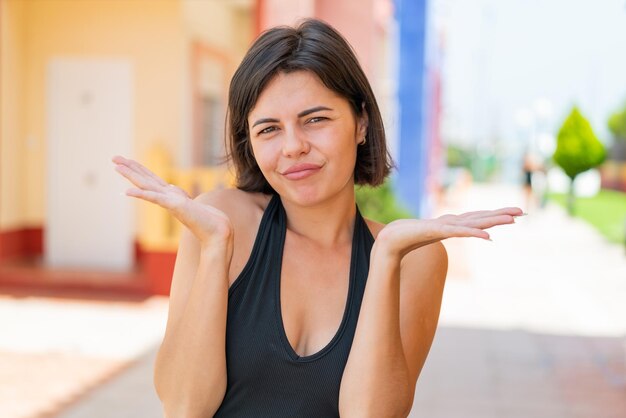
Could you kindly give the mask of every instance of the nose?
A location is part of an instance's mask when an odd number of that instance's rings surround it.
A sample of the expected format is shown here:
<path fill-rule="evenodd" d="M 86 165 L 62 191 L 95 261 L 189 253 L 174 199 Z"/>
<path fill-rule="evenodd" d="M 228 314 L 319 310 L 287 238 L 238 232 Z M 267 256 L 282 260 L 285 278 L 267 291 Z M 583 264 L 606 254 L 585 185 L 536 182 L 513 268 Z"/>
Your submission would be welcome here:
<path fill-rule="evenodd" d="M 288 157 L 296 157 L 300 155 L 308 153 L 310 149 L 310 144 L 304 133 L 295 128 L 286 131 L 284 137 L 282 148 L 283 156 Z"/>

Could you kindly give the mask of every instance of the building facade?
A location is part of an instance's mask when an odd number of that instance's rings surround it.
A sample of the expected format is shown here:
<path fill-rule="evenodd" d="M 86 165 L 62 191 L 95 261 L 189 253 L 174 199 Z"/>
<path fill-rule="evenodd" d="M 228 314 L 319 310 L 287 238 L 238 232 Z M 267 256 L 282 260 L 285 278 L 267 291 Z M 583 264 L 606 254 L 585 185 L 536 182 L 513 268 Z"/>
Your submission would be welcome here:
<path fill-rule="evenodd" d="M 114 171 L 110 158 L 118 153 L 141 161 L 161 177 L 186 189 L 192 195 L 217 187 L 230 187 L 233 176 L 221 162 L 224 150 L 224 121 L 228 84 L 232 74 L 252 40 L 264 29 L 279 24 L 295 24 L 300 17 L 314 16 L 330 22 L 352 43 L 380 102 L 393 153 L 401 167 L 396 179 L 402 197 L 410 203 L 424 195 L 429 151 L 437 140 L 426 129 L 425 100 L 414 100 L 425 95 L 423 85 L 424 26 L 416 33 L 410 30 L 415 21 L 397 10 L 408 6 L 387 0 L 297 0 L 286 2 L 275 0 L 196 1 L 192 0 L 52 0 L 42 1 L 4 0 L 0 2 L 0 284 L 132 289 L 149 293 L 168 294 L 181 225 L 163 209 L 122 195 L 129 184 Z M 422 20 L 426 2 L 405 2 L 419 5 Z"/>

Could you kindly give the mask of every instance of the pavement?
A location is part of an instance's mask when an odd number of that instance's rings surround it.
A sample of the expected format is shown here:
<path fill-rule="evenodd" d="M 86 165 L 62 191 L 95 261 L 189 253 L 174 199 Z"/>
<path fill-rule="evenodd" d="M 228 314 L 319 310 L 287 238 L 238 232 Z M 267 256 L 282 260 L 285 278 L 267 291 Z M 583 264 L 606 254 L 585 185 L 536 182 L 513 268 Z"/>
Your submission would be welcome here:
<path fill-rule="evenodd" d="M 455 239 L 444 241 L 449 254 L 450 265 L 437 334 L 418 383 L 411 418 L 514 418 L 519 417 L 544 418 L 626 418 L 626 253 L 623 246 L 610 244 L 584 222 L 568 217 L 560 207 L 549 205 L 543 209 L 526 208 L 529 216 L 518 218 L 516 224 L 490 229 L 493 242 L 474 239 Z M 152 383 L 152 364 L 166 322 L 167 298 L 156 297 L 132 301 L 67 300 L 39 297 L 0 295 L 0 400 L 0 416 L 7 418 L 84 418 L 163 417 Z M 521 192 L 514 187 L 474 185 L 453 195 L 443 203 L 438 214 L 512 206 L 524 207 Z"/>
<path fill-rule="evenodd" d="M 95 298 L 91 295 L 55 296 L 39 296 L 5 291 L 0 298 L 0 418 L 44 418 L 55 417 L 78 408 L 83 413 L 69 416 L 96 417 L 100 416 L 119 417 L 125 416 L 115 410 L 115 405 L 124 408 L 136 406 L 132 411 L 133 417 L 147 417 L 160 415 L 144 415 L 146 404 L 159 406 L 151 387 L 151 367 L 145 358 L 161 341 L 167 316 L 167 297 L 129 298 L 118 296 L 114 298 Z M 106 387 L 113 388 L 115 400 L 101 404 L 92 401 L 106 395 Z M 138 373 L 140 383 L 137 387 L 131 377 Z"/>
<path fill-rule="evenodd" d="M 516 417 L 549 418 L 626 418 L 626 252 L 624 246 L 609 243 L 585 222 L 568 216 L 561 207 L 549 204 L 546 208 L 525 208 L 523 195 L 516 187 L 476 185 L 453 195 L 436 215 L 510 206 L 521 206 L 529 215 L 517 219 L 515 224 L 489 229 L 493 242 L 476 239 L 452 239 L 444 242 L 449 254 L 450 264 L 437 334 L 418 383 L 411 417 L 446 418 L 512 418 Z"/>

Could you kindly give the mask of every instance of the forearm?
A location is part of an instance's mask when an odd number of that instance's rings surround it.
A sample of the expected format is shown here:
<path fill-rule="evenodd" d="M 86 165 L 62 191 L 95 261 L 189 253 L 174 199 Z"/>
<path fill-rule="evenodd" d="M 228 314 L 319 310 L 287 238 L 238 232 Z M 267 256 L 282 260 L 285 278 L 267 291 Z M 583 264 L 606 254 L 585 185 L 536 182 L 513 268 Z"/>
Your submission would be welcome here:
<path fill-rule="evenodd" d="M 342 417 L 406 417 L 412 396 L 409 374 L 400 336 L 400 262 L 372 251 L 370 270 L 359 316 L 358 324 L 348 360 L 342 379 L 340 393 L 340 413 Z"/>
<path fill-rule="evenodd" d="M 230 259 L 223 249 L 215 248 L 210 250 L 203 250 L 188 300 L 181 318 L 168 329 L 158 354 L 155 366 L 155 387 L 164 407 L 167 418 L 212 416 L 221 403 L 226 389 L 226 378 L 225 342 L 228 290 L 228 270 Z"/>

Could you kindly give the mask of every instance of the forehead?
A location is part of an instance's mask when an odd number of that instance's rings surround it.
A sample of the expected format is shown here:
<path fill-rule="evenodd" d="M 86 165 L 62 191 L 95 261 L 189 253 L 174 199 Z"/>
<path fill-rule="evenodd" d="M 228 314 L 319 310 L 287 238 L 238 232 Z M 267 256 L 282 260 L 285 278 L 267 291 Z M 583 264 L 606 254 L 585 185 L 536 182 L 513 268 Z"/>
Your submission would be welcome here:
<path fill-rule="evenodd" d="M 320 105 L 339 107 L 349 106 L 348 101 L 338 94 L 324 85 L 317 75 L 309 71 L 296 71 L 287 73 L 281 72 L 274 76 L 267 84 L 260 94 L 255 105 L 249 113 L 248 118 L 273 116 L 274 114 L 292 111 L 296 113 L 305 108 Z"/>

